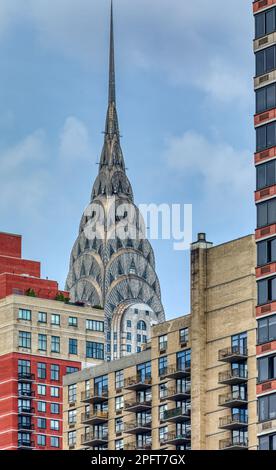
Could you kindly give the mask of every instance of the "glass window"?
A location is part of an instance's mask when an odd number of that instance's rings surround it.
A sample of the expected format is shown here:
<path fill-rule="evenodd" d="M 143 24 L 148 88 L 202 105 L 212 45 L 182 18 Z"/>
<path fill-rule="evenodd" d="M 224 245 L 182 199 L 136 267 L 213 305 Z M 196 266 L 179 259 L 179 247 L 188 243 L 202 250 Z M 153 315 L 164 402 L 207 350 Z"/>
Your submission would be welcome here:
<path fill-rule="evenodd" d="M 167 371 L 167 356 L 164 356 L 158 359 L 158 364 L 159 376 L 160 376 L 164 375 Z"/>
<path fill-rule="evenodd" d="M 276 105 L 276 85 L 275 83 L 266 87 L 265 88 L 265 97 L 266 101 L 265 106 L 266 104 L 265 109 L 271 109 L 275 107 Z"/>
<path fill-rule="evenodd" d="M 256 91 L 256 113 L 260 113 L 266 110 L 267 109 L 266 92 L 266 87 L 264 87 L 257 90 Z"/>
<path fill-rule="evenodd" d="M 124 440 L 122 439 L 118 439 L 120 440 L 115 440 L 115 450 L 120 451 L 118 450 L 123 450 L 124 448 Z"/>
<path fill-rule="evenodd" d="M 127 340 L 130 341 L 132 340 L 132 334 L 129 332 L 127 332 Z"/>
<path fill-rule="evenodd" d="M 184 329 L 180 329 L 179 334 L 179 339 L 181 344 L 186 343 L 188 342 L 189 338 L 189 329 L 187 328 L 182 328 Z"/>
<path fill-rule="evenodd" d="M 60 426 L 59 425 L 59 421 L 57 420 L 50 420 L 50 429 L 55 431 L 59 431 Z"/>
<path fill-rule="evenodd" d="M 75 446 L 76 444 L 76 431 L 72 431 L 68 433 L 68 446 L 71 447 Z"/>
<path fill-rule="evenodd" d="M 256 76 L 257 76 L 261 75 L 265 73 L 265 51 L 263 50 L 256 53 Z"/>
<path fill-rule="evenodd" d="M 273 9 L 269 9 L 266 13 L 265 11 L 265 30 L 266 28 L 265 34 L 269 34 L 275 31 L 275 8 L 271 8 Z"/>
<path fill-rule="evenodd" d="M 269 47 L 266 49 L 265 50 L 266 62 L 265 67 L 265 71 L 268 72 L 274 69 L 275 67 L 275 58 L 274 60 L 275 52 L 275 47 L 273 46 L 274 47 Z"/>
<path fill-rule="evenodd" d="M 131 353 L 132 351 L 132 346 L 129 344 L 127 344 L 126 351 L 127 349 L 127 353 Z"/>
<path fill-rule="evenodd" d="M 275 46 L 272 46 L 256 53 L 256 75 L 258 76 L 268 72 L 274 69 L 275 67 Z"/>
<path fill-rule="evenodd" d="M 74 339 L 70 338 L 69 341 L 69 354 L 76 355 L 78 354 L 78 343 L 77 339 Z"/>
<path fill-rule="evenodd" d="M 79 371 L 79 368 L 77 367 L 67 366 L 66 369 L 66 374 L 68 375 Z"/>
<path fill-rule="evenodd" d="M 257 205 L 257 222 L 258 228 L 275 223 L 276 221 L 276 199 L 273 199 L 266 202 L 261 203 Z"/>
<path fill-rule="evenodd" d="M 59 396 L 59 387 L 51 387 L 50 392 L 51 397 L 55 397 L 58 398 Z"/>
<path fill-rule="evenodd" d="M 69 410 L 68 413 L 68 423 L 71 424 L 75 424 L 77 419 L 77 414 L 76 409 L 72 410 Z"/>
<path fill-rule="evenodd" d="M 76 317 L 69 317 L 68 321 L 68 325 L 73 327 L 77 327 L 78 325 L 78 318 Z"/>
<path fill-rule="evenodd" d="M 140 377 L 141 382 L 145 381 L 146 379 L 150 379 L 151 377 L 151 362 L 146 362 L 148 363 L 145 363 L 137 365 L 137 376 Z"/>
<path fill-rule="evenodd" d="M 46 386 L 41 384 L 38 384 L 37 387 L 37 391 L 38 395 L 45 396 L 46 394 Z"/>
<path fill-rule="evenodd" d="M 56 336 L 52 336 L 51 339 L 51 352 L 58 353 L 60 353 L 60 337 Z"/>
<path fill-rule="evenodd" d="M 272 434 L 268 435 L 262 436 L 259 438 L 259 450 L 276 450 L 276 434 Z"/>
<path fill-rule="evenodd" d="M 46 429 L 46 419 L 44 418 L 37 418 L 37 427 L 40 429 Z"/>
<path fill-rule="evenodd" d="M 258 266 L 261 266 L 267 264 L 268 260 L 267 246 L 267 242 L 266 240 L 257 244 L 257 262 Z"/>
<path fill-rule="evenodd" d="M 265 13 L 260 13 L 255 16 L 255 37 L 258 38 L 259 38 L 265 35 L 266 34 L 265 21 Z"/>
<path fill-rule="evenodd" d="M 99 359 L 101 360 L 104 359 L 104 344 L 95 342 L 87 341 L 86 344 L 86 357 L 90 358 Z"/>
<path fill-rule="evenodd" d="M 38 337 L 38 349 L 41 351 L 47 351 L 47 336 L 43 334 L 39 334 Z"/>
<path fill-rule="evenodd" d="M 122 396 L 120 396 L 115 398 L 115 410 L 118 411 L 122 409 L 123 409 L 124 405 L 124 397 Z"/>
<path fill-rule="evenodd" d="M 86 329 L 92 331 L 96 331 L 103 332 L 104 330 L 104 322 L 100 321 L 90 320 L 86 320 Z"/>
<path fill-rule="evenodd" d="M 29 332 L 23 331 L 19 331 L 19 347 L 21 347 L 27 349 L 31 349 L 31 333 Z"/>
<path fill-rule="evenodd" d="M 262 422 L 268 420 L 272 420 L 276 418 L 276 394 L 272 394 L 270 395 L 264 396 L 259 398 L 258 401 L 259 417 L 259 421 Z"/>
<path fill-rule="evenodd" d="M 161 335 L 163 336 L 159 336 L 159 351 L 166 350 L 167 348 L 167 335 Z"/>
<path fill-rule="evenodd" d="M 50 443 L 51 447 L 55 448 L 59 448 L 59 437 L 53 436 L 51 436 L 50 439 Z"/>
<path fill-rule="evenodd" d="M 266 128 L 265 126 L 261 126 L 256 129 L 256 147 L 257 151 L 260 151 L 266 148 Z"/>
<path fill-rule="evenodd" d="M 56 314 L 52 314 L 51 317 L 51 324 L 53 325 L 60 326 L 60 315 Z"/>
<path fill-rule="evenodd" d="M 47 313 L 43 312 L 38 312 L 38 322 L 41 323 L 47 323 Z"/>
<path fill-rule="evenodd" d="M 77 394 L 77 385 L 75 384 L 73 384 L 68 386 L 68 399 L 69 403 L 74 403 L 76 402 Z"/>
<path fill-rule="evenodd" d="M 127 327 L 130 328 L 131 328 L 132 324 L 131 325 L 131 320 L 127 320 Z"/>
<path fill-rule="evenodd" d="M 276 164 L 276 160 L 274 160 L 258 166 L 257 167 L 257 188 L 258 190 L 266 187 L 274 185 L 276 181 L 276 170 L 275 172 Z"/>
<path fill-rule="evenodd" d="M 146 331 L 147 329 L 146 323 L 142 320 L 140 320 L 137 324 L 137 328 L 138 330 L 142 330 Z"/>
<path fill-rule="evenodd" d="M 37 445 L 40 446 L 44 446 L 42 447 L 46 446 L 46 436 L 44 435 L 38 434 L 37 437 Z"/>
<path fill-rule="evenodd" d="M 46 379 L 46 364 L 44 363 L 38 363 L 37 366 L 37 375 L 39 379 Z"/>
<path fill-rule="evenodd" d="M 119 418 L 115 419 L 115 431 L 117 434 L 123 432 L 124 426 L 123 422 L 123 418 Z"/>
<path fill-rule="evenodd" d="M 27 321 L 31 321 L 31 310 L 21 309 L 19 309 L 18 316 L 19 319 Z"/>
<path fill-rule="evenodd" d="M 51 380 L 59 381 L 60 377 L 60 370 L 59 365 L 53 364 L 51 364 Z"/>
<path fill-rule="evenodd" d="M 38 412 L 42 412 L 45 413 L 46 411 L 46 402 L 42 401 L 37 401 L 37 410 Z"/>
<path fill-rule="evenodd" d="M 124 372 L 122 369 L 121 371 L 117 371 L 115 374 L 115 386 L 117 390 L 123 388 L 124 386 Z"/>
<path fill-rule="evenodd" d="M 60 412 L 60 405 L 57 403 L 52 403 L 50 404 L 51 414 L 59 414 Z"/>

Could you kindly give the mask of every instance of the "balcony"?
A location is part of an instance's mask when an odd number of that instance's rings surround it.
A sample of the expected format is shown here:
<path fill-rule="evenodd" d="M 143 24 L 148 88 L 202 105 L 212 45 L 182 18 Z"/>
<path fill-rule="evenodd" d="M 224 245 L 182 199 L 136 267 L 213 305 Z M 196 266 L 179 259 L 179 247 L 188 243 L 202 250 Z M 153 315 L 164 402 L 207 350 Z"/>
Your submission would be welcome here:
<path fill-rule="evenodd" d="M 25 423 L 19 422 L 18 425 L 18 431 L 29 432 L 33 432 L 34 430 L 34 424 L 30 423 Z"/>
<path fill-rule="evenodd" d="M 132 442 L 128 443 L 124 445 L 124 450 L 151 450 L 152 446 L 152 442 L 150 441 L 144 443 Z"/>
<path fill-rule="evenodd" d="M 32 399 L 35 395 L 35 392 L 32 390 L 26 391 L 28 390 L 18 390 L 18 398 L 28 398 Z"/>
<path fill-rule="evenodd" d="M 143 401 L 135 400 L 126 401 L 124 405 L 124 407 L 125 411 L 134 412 L 138 412 L 150 410 L 152 405 L 152 401 L 151 399 Z"/>
<path fill-rule="evenodd" d="M 90 447 L 95 446 L 108 444 L 108 432 L 88 432 L 81 436 L 81 445 L 83 446 Z"/>
<path fill-rule="evenodd" d="M 219 422 L 219 426 L 221 429 L 234 430 L 238 430 L 242 428 L 244 428 L 248 426 L 248 417 L 237 413 L 237 414 L 225 416 L 220 418 Z"/>
<path fill-rule="evenodd" d="M 188 408 L 184 409 L 181 407 L 177 408 L 165 411 L 164 414 L 163 419 L 160 421 L 165 422 L 173 422 L 173 423 L 186 421 L 190 420 L 191 414 L 191 410 Z"/>
<path fill-rule="evenodd" d="M 103 423 L 108 421 L 108 412 L 101 411 L 97 411 L 93 412 L 94 411 L 90 412 L 84 413 L 81 415 L 81 421 L 83 424 L 90 425 L 95 425 Z"/>
<path fill-rule="evenodd" d="M 142 377 L 138 375 L 139 376 L 136 376 L 126 379 L 124 384 L 125 388 L 129 390 L 140 391 L 151 387 L 152 381 L 151 377 Z"/>
<path fill-rule="evenodd" d="M 190 363 L 186 363 L 188 364 L 175 365 L 167 367 L 164 371 L 161 376 L 161 379 L 169 378 L 170 379 L 177 379 L 184 378 L 190 375 L 191 371 L 191 367 Z"/>
<path fill-rule="evenodd" d="M 248 448 L 248 440 L 249 439 L 238 436 L 234 438 L 231 438 L 219 441 L 219 446 L 220 450 L 247 450 Z"/>
<path fill-rule="evenodd" d="M 186 388 L 176 386 L 174 387 L 168 388 L 165 393 L 163 398 L 166 398 L 167 400 L 176 401 L 181 401 L 186 399 L 190 397 L 191 392 L 191 388 L 190 384 L 185 387 Z"/>
<path fill-rule="evenodd" d="M 25 382 L 31 382 L 35 380 L 35 375 L 29 372 L 18 372 L 18 381 Z"/>
<path fill-rule="evenodd" d="M 25 439 L 19 439 L 18 442 L 18 450 L 32 450 L 35 446 L 34 441 L 30 441 Z"/>
<path fill-rule="evenodd" d="M 134 421 L 132 422 L 126 422 L 124 428 L 124 432 L 128 434 L 140 434 L 147 433 L 151 431 L 151 427 L 152 425 L 151 421 L 145 422 L 138 421 Z"/>
<path fill-rule="evenodd" d="M 160 442 L 161 445 L 174 445 L 176 446 L 184 444 L 189 443 L 191 439 L 191 430 L 187 428 L 186 432 L 179 434 L 175 432 L 171 432 L 165 435 L 164 437 Z"/>
<path fill-rule="evenodd" d="M 19 415 L 24 414 L 33 414 L 35 411 L 36 410 L 32 407 L 18 407 L 18 413 Z"/>
<path fill-rule="evenodd" d="M 227 385 L 233 385 L 243 383 L 247 381 L 248 379 L 248 372 L 245 370 L 241 371 L 243 370 L 234 369 L 229 371 L 219 373 L 219 383 Z"/>
<path fill-rule="evenodd" d="M 232 392 L 227 394 L 221 395 L 219 397 L 219 406 L 230 407 L 230 408 L 242 406 L 247 404 L 247 397 L 246 397 L 238 392 Z"/>
<path fill-rule="evenodd" d="M 245 361 L 248 357 L 248 350 L 245 348 L 238 346 L 234 346 L 232 347 L 226 348 L 219 351 L 218 358 L 219 361 L 228 363 L 239 362 Z"/>
<path fill-rule="evenodd" d="M 96 390 L 92 391 L 92 390 L 85 391 L 81 393 L 81 400 L 82 402 L 91 403 L 93 404 L 106 402 L 108 399 L 108 389 L 102 389 L 100 390 Z"/>

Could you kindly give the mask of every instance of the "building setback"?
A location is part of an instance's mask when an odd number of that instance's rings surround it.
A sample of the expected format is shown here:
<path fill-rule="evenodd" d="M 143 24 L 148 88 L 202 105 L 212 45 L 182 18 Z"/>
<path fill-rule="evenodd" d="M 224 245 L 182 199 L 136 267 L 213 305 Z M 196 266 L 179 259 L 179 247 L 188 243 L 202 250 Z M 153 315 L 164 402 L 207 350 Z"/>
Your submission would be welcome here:
<path fill-rule="evenodd" d="M 256 183 L 255 201 L 257 206 L 257 228 L 255 234 L 257 245 L 257 264 L 256 273 L 258 292 L 256 315 L 258 322 L 257 349 L 258 376 L 256 393 L 258 400 L 258 431 L 259 449 L 264 450 L 276 450 L 276 249 L 276 111 L 276 0 L 271 0 L 253 2 L 253 9 L 255 20 L 255 28 L 254 49 L 256 61 L 256 72 L 254 80 L 256 99 L 256 112 L 254 119 L 256 134 L 256 145 L 255 162 L 257 178 Z"/>
<path fill-rule="evenodd" d="M 89 368 L 64 378 L 64 449 L 71 449 L 163 449 L 192 450 L 205 449 L 257 449 L 256 426 L 256 330 L 255 307 L 256 302 L 255 263 L 256 254 L 254 236 L 249 236 L 214 247 L 206 241 L 205 234 L 199 234 L 198 239 L 191 247 L 191 314 L 152 327 L 151 341 L 141 353 L 120 359 L 99 367 Z"/>
<path fill-rule="evenodd" d="M 69 293 L 59 291 L 57 282 L 40 278 L 40 263 L 21 259 L 21 236 L 1 233 L 0 238 L 0 450 L 34 449 L 49 450 L 61 450 L 63 429 L 62 418 L 63 405 L 62 382 L 63 376 L 87 366 L 102 363 L 104 356 L 104 314 L 102 310 L 71 304 L 68 299 Z"/>

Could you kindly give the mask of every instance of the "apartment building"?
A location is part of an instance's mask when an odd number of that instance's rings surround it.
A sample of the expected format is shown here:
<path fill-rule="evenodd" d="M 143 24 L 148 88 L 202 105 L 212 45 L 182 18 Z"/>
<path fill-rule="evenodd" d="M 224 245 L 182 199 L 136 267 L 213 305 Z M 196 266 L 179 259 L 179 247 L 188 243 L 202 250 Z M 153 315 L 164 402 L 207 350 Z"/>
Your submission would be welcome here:
<path fill-rule="evenodd" d="M 254 236 L 248 236 L 215 247 L 206 240 L 205 234 L 199 234 L 197 241 L 191 246 L 191 314 L 167 321 L 152 327 L 151 340 L 140 353 L 98 366 L 64 377 L 64 449 L 120 450 L 169 449 L 181 450 L 257 449 L 256 356 L 256 329 L 255 306 L 256 302 L 255 261 L 256 254 Z"/>
<path fill-rule="evenodd" d="M 254 50 L 256 62 L 256 72 L 254 80 L 254 84 L 256 99 L 256 113 L 254 117 L 254 121 L 256 132 L 256 152 L 254 157 L 256 169 L 256 185 L 255 200 L 257 208 L 257 227 L 255 235 L 257 244 L 257 262 L 256 275 L 258 291 L 256 314 L 258 325 L 257 345 L 258 379 L 256 393 L 258 400 L 258 433 L 259 449 L 264 450 L 276 450 L 276 288 L 276 253 L 275 249 L 276 243 L 276 115 L 276 0 L 266 0 L 264 1 L 254 1 L 253 6 L 255 25 Z"/>
<path fill-rule="evenodd" d="M 0 450 L 30 449 L 53 450 L 62 449 L 62 440 L 63 426 L 62 422 L 63 402 L 62 377 L 84 367 L 99 364 L 104 360 L 104 319 L 103 310 L 69 303 L 68 292 L 59 291 L 57 282 L 40 278 L 40 263 L 22 259 L 21 254 L 21 237 L 17 235 L 1 233 L 0 238 Z"/>

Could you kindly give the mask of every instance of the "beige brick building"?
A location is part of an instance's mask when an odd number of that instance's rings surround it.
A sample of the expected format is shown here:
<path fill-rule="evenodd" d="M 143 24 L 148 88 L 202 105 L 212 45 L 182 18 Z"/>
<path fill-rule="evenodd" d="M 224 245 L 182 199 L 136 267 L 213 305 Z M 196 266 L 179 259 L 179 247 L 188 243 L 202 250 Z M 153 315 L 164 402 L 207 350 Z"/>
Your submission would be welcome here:
<path fill-rule="evenodd" d="M 256 424 L 256 322 L 254 309 L 256 304 L 255 267 L 255 246 L 254 237 L 250 235 L 215 247 L 206 241 L 204 234 L 199 234 L 198 241 L 191 246 L 191 314 L 152 327 L 151 340 L 141 353 L 83 370 L 64 378 L 64 449 L 92 448 L 97 449 L 190 449 L 257 449 Z"/>

